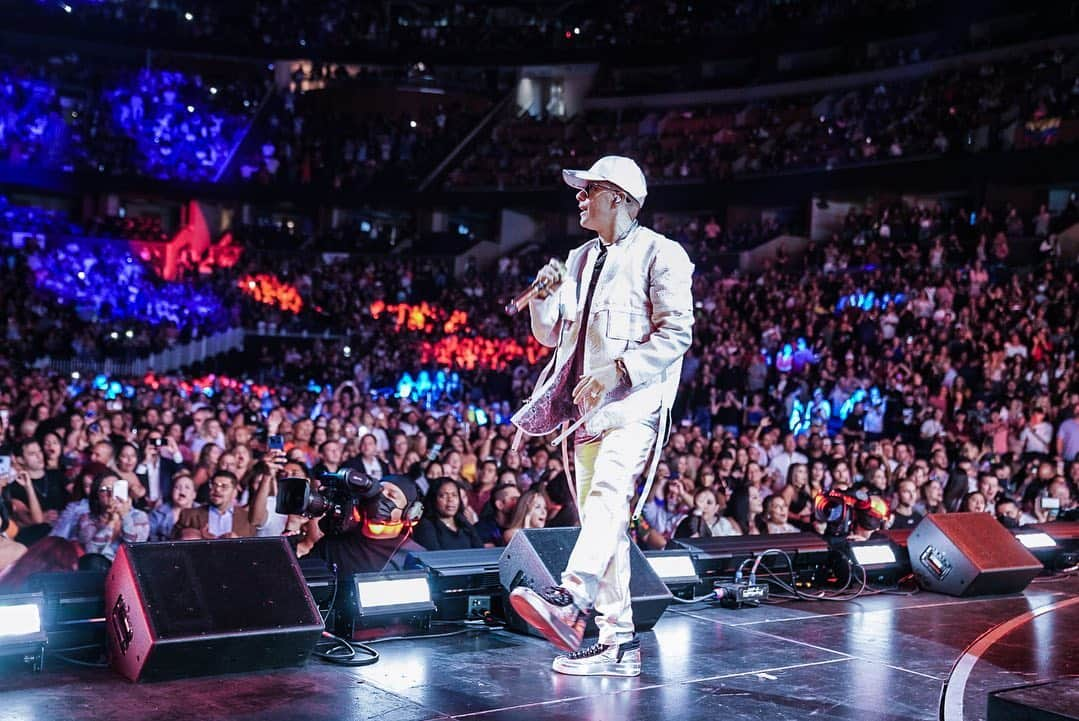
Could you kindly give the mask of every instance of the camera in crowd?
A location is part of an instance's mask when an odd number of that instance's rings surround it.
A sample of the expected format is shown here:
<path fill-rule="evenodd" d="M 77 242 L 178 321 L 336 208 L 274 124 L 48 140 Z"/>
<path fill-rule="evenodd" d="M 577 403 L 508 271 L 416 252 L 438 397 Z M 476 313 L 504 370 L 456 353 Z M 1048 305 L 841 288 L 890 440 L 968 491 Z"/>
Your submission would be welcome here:
<path fill-rule="evenodd" d="M 303 515 L 310 517 L 325 516 L 328 520 L 327 527 L 334 532 L 343 531 L 353 516 L 353 511 L 380 495 L 382 487 L 377 480 L 362 471 L 352 468 L 343 468 L 335 472 L 322 473 L 320 478 L 321 486 L 313 491 L 309 479 L 300 477 L 288 477 L 277 480 L 276 512 L 280 514 Z"/>
<path fill-rule="evenodd" d="M 856 524 L 868 530 L 877 530 L 882 528 L 889 515 L 888 505 L 879 496 L 871 495 L 865 488 L 848 491 L 833 489 L 818 496 L 814 503 L 814 516 L 817 521 L 826 525 L 823 534 L 826 538 L 845 538 L 853 531 Z"/>

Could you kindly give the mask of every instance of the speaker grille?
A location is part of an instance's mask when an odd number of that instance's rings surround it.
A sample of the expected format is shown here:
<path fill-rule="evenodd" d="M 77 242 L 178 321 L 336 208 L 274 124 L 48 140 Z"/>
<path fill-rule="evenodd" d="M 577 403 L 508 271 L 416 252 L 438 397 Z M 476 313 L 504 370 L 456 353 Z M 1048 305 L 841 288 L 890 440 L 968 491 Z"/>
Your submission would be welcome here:
<path fill-rule="evenodd" d="M 310 622 L 311 616 L 307 590 L 300 572 L 286 573 L 289 555 L 283 554 L 279 538 L 237 540 L 229 542 L 195 541 L 154 544 L 133 544 L 128 549 L 150 620 L 158 638 L 163 639 L 209 633 L 229 633 Z"/>

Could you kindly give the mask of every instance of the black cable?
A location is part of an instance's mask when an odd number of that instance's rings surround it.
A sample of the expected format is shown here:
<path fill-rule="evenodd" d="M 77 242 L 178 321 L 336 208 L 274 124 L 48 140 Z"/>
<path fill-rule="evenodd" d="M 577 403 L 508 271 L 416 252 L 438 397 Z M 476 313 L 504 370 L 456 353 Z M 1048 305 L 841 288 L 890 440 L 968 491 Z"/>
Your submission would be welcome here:
<path fill-rule="evenodd" d="M 685 599 L 672 595 L 672 600 L 675 602 L 689 605 L 711 600 L 718 600 L 714 592 L 708 594 L 690 599 Z"/>
<path fill-rule="evenodd" d="M 819 595 L 806 593 L 797 588 L 782 581 L 772 570 L 765 567 L 765 573 L 771 583 L 775 583 L 801 600 L 843 602 L 848 602 L 866 594 L 867 582 L 867 574 L 864 568 L 851 559 L 847 558 L 851 571 L 843 588 L 830 594 L 823 592 Z M 781 549 L 768 549 L 760 554 L 758 560 L 765 555 L 772 554 L 782 555 L 786 562 L 792 582 L 794 584 L 795 572 L 793 562 L 789 554 Z M 861 586 L 859 590 L 851 595 L 843 596 L 851 581 L 854 577 L 854 568 L 860 569 L 862 577 Z M 877 591 L 871 591 L 871 595 Z M 758 568 L 756 563 L 754 569 Z"/>
<path fill-rule="evenodd" d="M 351 642 L 324 630 L 323 638 L 332 642 L 324 651 L 316 650 L 312 655 L 322 661 L 336 665 L 351 667 L 359 667 L 371 665 L 379 661 L 380 655 L 376 650 L 363 643 Z M 356 658 L 358 650 L 368 655 L 366 658 Z M 345 651 L 347 655 L 340 655 L 339 650 Z M 326 642 L 321 642 L 324 646 Z"/>
<path fill-rule="evenodd" d="M 316 649 L 312 652 L 312 656 L 317 659 L 331 664 L 349 667 L 359 667 L 371 665 L 378 662 L 380 658 L 379 652 L 365 644 L 347 640 L 328 631 L 324 630 L 322 634 L 323 640 L 316 644 Z M 324 625 L 333 611 L 338 593 L 338 569 L 336 564 L 330 564 L 334 579 L 333 592 L 325 615 L 321 614 Z M 357 658 L 359 652 L 365 653 L 366 657 Z"/>

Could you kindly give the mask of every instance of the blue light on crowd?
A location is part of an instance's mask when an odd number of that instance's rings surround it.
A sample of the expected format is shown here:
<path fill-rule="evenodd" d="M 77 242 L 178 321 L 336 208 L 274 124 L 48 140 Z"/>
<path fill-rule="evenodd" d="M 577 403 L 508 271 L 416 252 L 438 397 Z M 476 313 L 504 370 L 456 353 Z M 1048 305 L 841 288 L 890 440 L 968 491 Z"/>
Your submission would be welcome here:
<path fill-rule="evenodd" d="M 56 297 L 59 302 L 70 301 L 87 319 L 94 318 L 106 307 L 110 310 L 106 320 L 115 322 L 129 320 L 155 325 L 173 322 L 179 329 L 203 324 L 224 317 L 223 305 L 216 296 L 185 283 L 161 283 L 150 268 L 130 256 L 126 243 L 101 242 L 88 239 L 82 242 L 48 243 L 39 253 L 39 269 L 34 276 L 36 287 Z M 129 328 L 122 337 L 132 340 L 136 333 Z M 114 340 L 120 340 L 120 333 L 114 331 L 110 336 Z"/>
<path fill-rule="evenodd" d="M 422 370 L 417 372 L 415 379 L 409 371 L 402 374 L 393 388 L 381 390 L 380 395 L 391 394 L 399 398 L 410 400 L 427 408 L 432 408 L 438 401 L 458 399 L 462 389 L 460 377 L 457 373 L 448 374 L 443 370 L 432 371 Z"/>
<path fill-rule="evenodd" d="M 900 306 L 906 303 L 906 295 L 902 293 L 891 294 L 885 293 L 879 297 L 871 290 L 864 293 L 860 291 L 849 295 L 843 296 L 838 300 L 835 309 L 837 313 L 841 313 L 848 308 L 859 309 L 865 311 L 876 309 L 884 309 L 891 303 Z"/>

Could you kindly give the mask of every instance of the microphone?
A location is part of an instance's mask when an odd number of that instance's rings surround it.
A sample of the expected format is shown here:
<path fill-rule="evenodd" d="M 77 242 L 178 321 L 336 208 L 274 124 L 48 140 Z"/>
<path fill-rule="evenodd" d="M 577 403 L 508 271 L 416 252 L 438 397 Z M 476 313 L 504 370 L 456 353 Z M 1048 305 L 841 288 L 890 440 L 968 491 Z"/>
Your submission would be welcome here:
<path fill-rule="evenodd" d="M 546 281 L 537 280 L 527 289 L 518 295 L 504 306 L 505 312 L 509 315 L 514 315 L 518 313 L 528 306 L 529 302 L 550 286 Z"/>
<path fill-rule="evenodd" d="M 504 306 L 505 312 L 509 315 L 515 315 L 527 307 L 530 301 L 546 290 L 554 288 L 561 284 L 561 277 L 552 284 L 545 280 L 538 279 L 531 284 L 531 286 L 519 294 Z M 564 265 L 560 261 L 552 260 L 557 266 L 560 271 L 560 276 L 564 276 L 566 272 Z"/>

